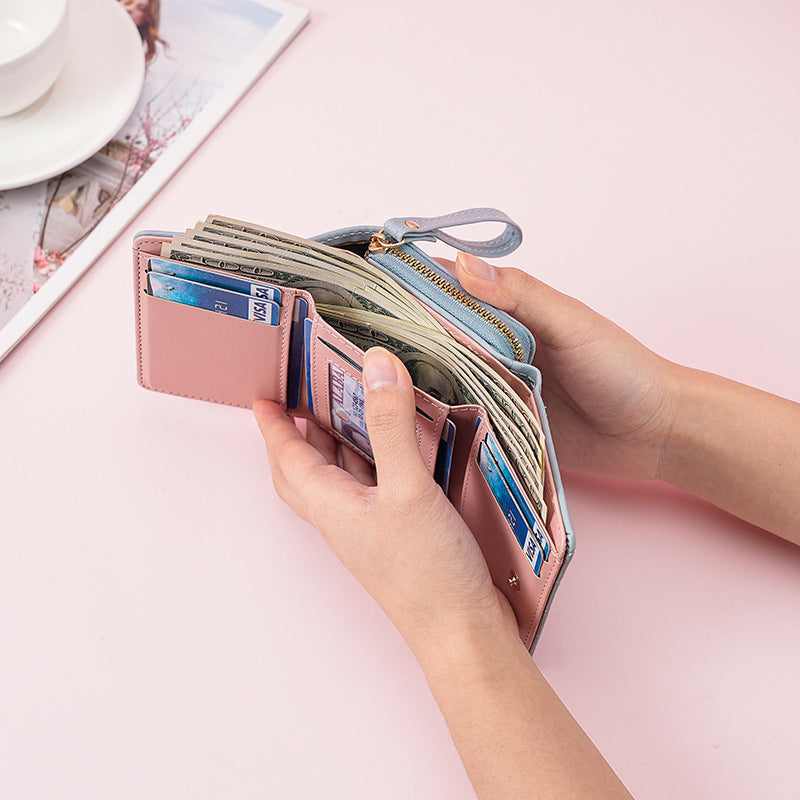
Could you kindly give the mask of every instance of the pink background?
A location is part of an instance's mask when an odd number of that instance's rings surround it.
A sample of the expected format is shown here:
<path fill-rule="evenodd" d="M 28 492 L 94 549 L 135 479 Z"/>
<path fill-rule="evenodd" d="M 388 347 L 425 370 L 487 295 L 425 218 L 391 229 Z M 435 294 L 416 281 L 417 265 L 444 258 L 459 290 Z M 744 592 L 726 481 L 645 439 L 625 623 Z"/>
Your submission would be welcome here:
<path fill-rule="evenodd" d="M 800 8 L 792 2 L 479 2 L 412 0 L 400 5 L 341 0 L 312 4 L 312 22 L 203 146 L 69 294 L 0 367 L 0 797 L 17 798 L 471 797 L 472 791 L 424 680 L 405 645 L 371 600 L 273 490 L 261 441 L 249 412 L 145 392 L 136 385 L 129 245 L 136 229 L 183 229 L 212 211 L 304 234 L 406 214 L 437 214 L 475 205 L 498 205 L 521 223 L 527 238 L 508 260 L 595 307 L 667 357 L 799 399 L 800 177 Z M 634 794 L 644 799 L 799 797 L 800 551 L 679 492 L 660 485 L 606 482 L 569 474 L 564 477 L 578 546 L 536 653 L 538 664 Z"/>

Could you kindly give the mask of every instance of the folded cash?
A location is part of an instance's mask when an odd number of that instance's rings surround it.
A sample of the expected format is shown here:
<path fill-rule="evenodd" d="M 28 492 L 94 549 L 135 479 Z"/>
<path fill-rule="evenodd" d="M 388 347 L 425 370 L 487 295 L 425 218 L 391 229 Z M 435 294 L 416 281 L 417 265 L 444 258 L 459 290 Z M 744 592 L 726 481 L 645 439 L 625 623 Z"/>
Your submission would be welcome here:
<path fill-rule="evenodd" d="M 449 405 L 472 404 L 484 407 L 498 439 L 530 491 L 531 501 L 544 522 L 548 514 L 543 495 L 544 439 L 538 420 L 508 384 L 475 354 L 452 337 L 423 304 L 386 273 L 351 252 L 214 214 L 162 246 L 161 257 L 224 273 L 241 275 L 279 286 L 306 290 L 314 299 L 318 312 L 326 322 L 363 350 L 378 344 L 392 351 L 405 363 L 417 388 Z"/>

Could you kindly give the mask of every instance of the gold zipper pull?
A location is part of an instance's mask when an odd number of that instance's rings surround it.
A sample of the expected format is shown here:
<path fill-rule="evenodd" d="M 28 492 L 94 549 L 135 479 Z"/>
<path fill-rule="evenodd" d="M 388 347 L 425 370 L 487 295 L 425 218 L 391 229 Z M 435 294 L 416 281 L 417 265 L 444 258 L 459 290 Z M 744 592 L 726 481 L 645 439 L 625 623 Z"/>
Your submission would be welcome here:
<path fill-rule="evenodd" d="M 368 248 L 368 253 L 384 253 L 393 248 L 398 247 L 405 243 L 405 237 L 398 242 L 394 242 L 388 239 L 385 234 L 383 228 L 380 231 L 372 235 L 370 241 Z"/>

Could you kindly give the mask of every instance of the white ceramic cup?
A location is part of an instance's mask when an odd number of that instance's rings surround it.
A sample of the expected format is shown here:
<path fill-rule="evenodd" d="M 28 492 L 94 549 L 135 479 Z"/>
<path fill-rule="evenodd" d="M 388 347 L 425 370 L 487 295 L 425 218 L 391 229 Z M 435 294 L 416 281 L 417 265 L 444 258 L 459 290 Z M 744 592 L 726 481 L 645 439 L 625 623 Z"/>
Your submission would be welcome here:
<path fill-rule="evenodd" d="M 0 0 L 0 117 L 13 114 L 27 107 L 43 96 L 55 82 L 64 64 L 68 49 L 68 0 Z"/>

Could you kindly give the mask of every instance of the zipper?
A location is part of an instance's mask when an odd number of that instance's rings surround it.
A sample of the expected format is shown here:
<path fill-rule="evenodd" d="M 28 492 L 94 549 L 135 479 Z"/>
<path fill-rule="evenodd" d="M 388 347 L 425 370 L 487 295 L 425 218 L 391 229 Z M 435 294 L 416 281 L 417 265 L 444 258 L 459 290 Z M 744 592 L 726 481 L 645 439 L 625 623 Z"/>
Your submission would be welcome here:
<path fill-rule="evenodd" d="M 519 339 L 509 326 L 487 308 L 474 298 L 455 286 L 424 263 L 406 251 L 400 248 L 406 241 L 393 242 L 389 241 L 382 230 L 372 235 L 368 249 L 369 253 L 388 253 L 412 268 L 444 292 L 488 323 L 494 326 L 508 341 L 514 353 L 515 359 L 520 362 L 525 362 L 524 350 Z"/>

